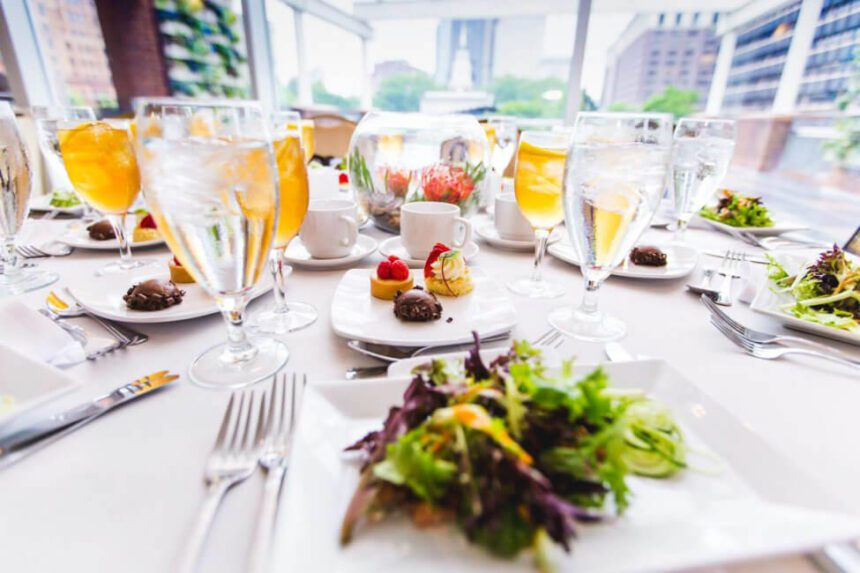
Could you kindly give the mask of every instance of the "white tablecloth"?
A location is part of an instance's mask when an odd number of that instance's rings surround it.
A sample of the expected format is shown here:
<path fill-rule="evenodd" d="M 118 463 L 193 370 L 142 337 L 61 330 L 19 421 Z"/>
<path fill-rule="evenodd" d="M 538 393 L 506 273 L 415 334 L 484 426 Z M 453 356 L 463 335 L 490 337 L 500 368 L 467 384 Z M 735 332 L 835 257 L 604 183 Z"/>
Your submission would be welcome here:
<path fill-rule="evenodd" d="M 0 570 L 7 572 L 159 573 L 168 571 L 203 496 L 202 471 L 227 400 L 227 393 L 199 388 L 183 377 L 171 388 L 111 414 L 0 474 Z M 627 321 L 629 331 L 622 343 L 631 352 L 665 359 L 785 455 L 795 459 L 844 502 L 846 510 L 860 514 L 860 460 L 855 441 L 860 434 L 860 385 L 856 374 L 833 364 L 801 358 L 766 361 L 745 356 L 708 323 L 705 307 L 684 288 L 685 280 L 645 282 L 611 277 L 601 290 L 601 307 Z M 187 322 L 139 327 L 150 336 L 150 342 L 68 370 L 82 385 L 81 389 L 41 410 L 44 414 L 103 393 L 144 374 L 165 368 L 184 375 L 189 363 L 200 351 L 225 339 L 225 328 L 219 315 Z M 316 272 L 297 269 L 289 279 L 288 297 L 316 305 L 320 319 L 308 329 L 284 337 L 292 352 L 288 370 L 308 373 L 311 380 L 340 379 L 348 366 L 371 365 L 372 361 L 350 351 L 329 327 L 329 304 L 342 270 Z M 242 571 L 263 479 L 259 472 L 227 496 L 210 538 L 200 570 L 212 573 Z M 578 302 L 583 283 L 577 269 L 548 256 L 544 268 L 547 277 L 565 283 L 570 290 L 564 298 L 548 301 L 515 299 L 520 321 L 515 336 L 532 339 L 547 330 L 546 314 L 556 306 Z M 38 261 L 61 274 L 60 287 L 89 279 L 95 270 L 116 255 L 79 250 L 69 257 Z M 474 264 L 504 281 L 530 272 L 531 255 L 497 250 L 484 244 Z M 810 565 L 797 557 L 731 568 L 735 571 L 810 571 Z M 691 230 L 690 241 L 699 247 L 720 248 L 737 244 L 731 238 L 711 231 Z M 602 359 L 602 346 L 568 340 L 561 350 L 587 361 Z M 745 305 L 735 304 L 729 312 L 747 323 L 779 332 L 782 327 L 765 317 L 754 315 Z M 37 240 L 61 232 L 67 221 L 31 222 L 30 237 Z M 166 248 L 138 251 L 135 256 L 168 260 Z M 42 304 L 47 288 L 19 298 L 34 307 Z M 665 231 L 649 231 L 649 240 L 669 239 Z M 268 295 L 250 305 L 251 313 L 269 303 Z M 360 265 L 370 270 L 378 259 L 376 254 Z M 364 230 L 372 236 L 387 237 L 376 230 Z M 836 345 L 858 357 L 855 348 Z M 25 326 L 4 324 L 3 329 Z"/>

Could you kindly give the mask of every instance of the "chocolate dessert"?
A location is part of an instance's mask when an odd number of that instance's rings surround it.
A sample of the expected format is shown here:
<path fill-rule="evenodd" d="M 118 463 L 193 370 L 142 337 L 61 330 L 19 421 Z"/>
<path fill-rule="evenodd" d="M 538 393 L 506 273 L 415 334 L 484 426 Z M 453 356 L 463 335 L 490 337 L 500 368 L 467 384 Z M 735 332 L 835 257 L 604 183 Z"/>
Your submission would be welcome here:
<path fill-rule="evenodd" d="M 86 227 L 91 239 L 99 241 L 115 239 L 116 237 L 113 227 L 108 220 L 101 220 Z"/>
<path fill-rule="evenodd" d="M 640 247 L 635 247 L 630 254 L 630 260 L 637 265 L 659 267 L 667 265 L 667 258 L 666 254 L 656 247 L 652 246 L 642 246 Z"/>
<path fill-rule="evenodd" d="M 128 307 L 133 310 L 150 311 L 162 310 L 174 305 L 181 304 L 185 291 L 178 288 L 171 280 L 150 279 L 134 285 L 123 297 Z"/>
<path fill-rule="evenodd" d="M 422 289 L 419 285 L 405 292 L 398 292 L 394 299 L 394 315 L 402 321 L 417 322 L 427 322 L 441 318 L 442 306 L 438 301 L 435 295 Z"/>

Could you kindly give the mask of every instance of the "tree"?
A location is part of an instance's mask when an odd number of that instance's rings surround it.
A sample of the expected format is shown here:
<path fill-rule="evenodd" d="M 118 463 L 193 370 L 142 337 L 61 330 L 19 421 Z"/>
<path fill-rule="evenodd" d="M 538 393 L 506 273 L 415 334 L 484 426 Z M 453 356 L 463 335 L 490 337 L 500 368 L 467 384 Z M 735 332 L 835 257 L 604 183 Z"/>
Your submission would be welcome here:
<path fill-rule="evenodd" d="M 394 74 L 382 80 L 373 98 L 374 106 L 382 110 L 395 111 L 418 111 L 422 97 L 425 92 L 435 89 L 436 85 L 430 75 L 419 71 Z"/>
<path fill-rule="evenodd" d="M 694 90 L 680 90 L 673 86 L 668 86 L 661 94 L 657 94 L 651 97 L 643 106 L 643 111 L 650 112 L 658 112 L 671 113 L 676 119 L 691 114 L 695 109 L 695 105 L 698 99 L 698 93 Z"/>
<path fill-rule="evenodd" d="M 637 106 L 624 102 L 614 102 L 608 106 L 608 111 L 617 112 L 623 112 L 638 111 Z"/>
<path fill-rule="evenodd" d="M 832 154 L 838 163 L 850 163 L 857 160 L 860 153 L 860 108 L 860 49 L 856 49 L 854 55 L 853 66 L 853 73 L 849 81 L 847 88 L 837 101 L 837 110 L 842 114 L 835 123 L 835 127 L 838 133 L 838 137 L 825 143 L 825 149 Z"/>
<path fill-rule="evenodd" d="M 329 92 L 326 88 L 323 82 L 318 80 L 313 83 L 312 88 L 312 97 L 315 104 L 331 105 L 341 109 L 353 109 L 359 107 L 360 101 L 358 97 L 349 97 Z"/>

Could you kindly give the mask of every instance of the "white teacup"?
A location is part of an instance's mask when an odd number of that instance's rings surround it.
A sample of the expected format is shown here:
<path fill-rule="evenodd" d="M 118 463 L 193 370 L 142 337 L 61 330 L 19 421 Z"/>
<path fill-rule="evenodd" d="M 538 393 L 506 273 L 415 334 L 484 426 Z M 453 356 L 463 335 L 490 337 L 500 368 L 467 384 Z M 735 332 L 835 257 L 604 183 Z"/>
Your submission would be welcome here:
<path fill-rule="evenodd" d="M 322 259 L 329 259 L 345 257 L 350 253 L 357 240 L 358 232 L 358 225 L 356 219 L 356 206 L 353 201 L 342 199 L 322 199 L 311 201 L 304 221 L 300 230 L 300 237 L 305 247 L 312 257 Z"/>
<path fill-rule="evenodd" d="M 434 244 L 440 242 L 456 248 L 461 248 L 472 240 L 472 224 L 460 215 L 460 209 L 457 205 L 441 202 L 418 201 L 401 205 L 401 241 L 406 250 L 413 259 L 425 259 L 430 253 Z"/>
<path fill-rule="evenodd" d="M 534 231 L 531 225 L 525 218 L 520 210 L 513 193 L 502 193 L 495 198 L 494 215 L 494 224 L 499 236 L 504 239 L 520 241 L 530 241 L 534 240 Z"/>

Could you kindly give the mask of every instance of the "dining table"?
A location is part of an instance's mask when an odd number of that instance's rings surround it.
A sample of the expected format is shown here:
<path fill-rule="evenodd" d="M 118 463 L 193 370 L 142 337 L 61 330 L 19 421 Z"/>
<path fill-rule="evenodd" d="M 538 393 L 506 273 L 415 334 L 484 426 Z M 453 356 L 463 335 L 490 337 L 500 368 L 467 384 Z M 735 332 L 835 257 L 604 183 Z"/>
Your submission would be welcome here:
<path fill-rule="evenodd" d="M 190 363 L 201 351 L 225 339 L 223 318 L 215 314 L 182 322 L 133 325 L 150 337 L 148 342 L 67 368 L 66 373 L 80 383 L 78 389 L 14 421 L 18 425 L 98 396 L 143 375 L 167 369 L 181 376 L 169 387 L 107 415 L 0 473 L 0 572 L 160 573 L 171 570 L 204 496 L 203 469 L 231 392 L 197 387 L 186 375 Z M 860 462 L 855 441 L 860 434 L 860 377 L 856 370 L 805 356 L 763 361 L 744 354 L 709 323 L 707 308 L 685 287 L 687 279 L 647 280 L 610 277 L 600 289 L 600 309 L 623 319 L 629 328 L 621 343 L 632 355 L 663 359 L 699 389 L 732 413 L 744 426 L 807 473 L 850 514 L 860 515 Z M 315 305 L 320 318 L 308 328 L 281 336 L 291 353 L 285 371 L 306 374 L 310 383 L 343 380 L 347 368 L 380 364 L 349 349 L 331 328 L 330 303 L 344 269 L 310 270 L 296 267 L 287 280 L 287 298 Z M 227 494 L 204 549 L 199 571 L 222 573 L 244 570 L 265 477 L 259 472 Z M 567 287 L 564 297 L 548 300 L 511 296 L 519 319 L 512 338 L 534 340 L 548 330 L 547 315 L 556 307 L 578 303 L 584 284 L 578 268 L 547 256 L 542 272 Z M 49 290 L 93 281 L 95 272 L 117 253 L 78 249 L 69 256 L 38 259 L 33 262 L 60 274 L 57 284 L 16 297 L 34 309 L 42 307 Z M 501 250 L 481 242 L 480 251 L 469 263 L 502 283 L 531 272 L 532 253 Z M 817 570 L 805 555 L 787 555 L 715 568 L 706 571 L 804 572 Z M 712 229 L 690 229 L 687 241 L 701 250 L 758 252 L 754 247 Z M 567 338 L 557 352 L 585 364 L 605 361 L 604 346 Z M 789 332 L 772 318 L 753 313 L 745 303 L 737 302 L 725 311 L 746 325 L 774 332 Z M 60 236 L 70 221 L 30 220 L 26 240 L 36 243 Z M 166 266 L 171 254 L 162 246 L 133 253 Z M 668 230 L 651 228 L 639 243 L 660 243 L 672 240 Z M 376 253 L 350 266 L 371 272 L 381 257 Z M 250 315 L 271 304 L 271 294 L 250 303 Z M 860 359 L 858 347 L 833 341 L 833 347 Z M 391 236 L 368 225 L 360 231 L 381 241 Z M 698 265 L 718 266 L 721 260 L 701 254 Z M 100 327 L 83 317 L 76 320 L 94 333 Z M 26 324 L 4 324 L 1 329 L 26 329 Z M 282 504 L 281 513 L 293 510 Z"/>

